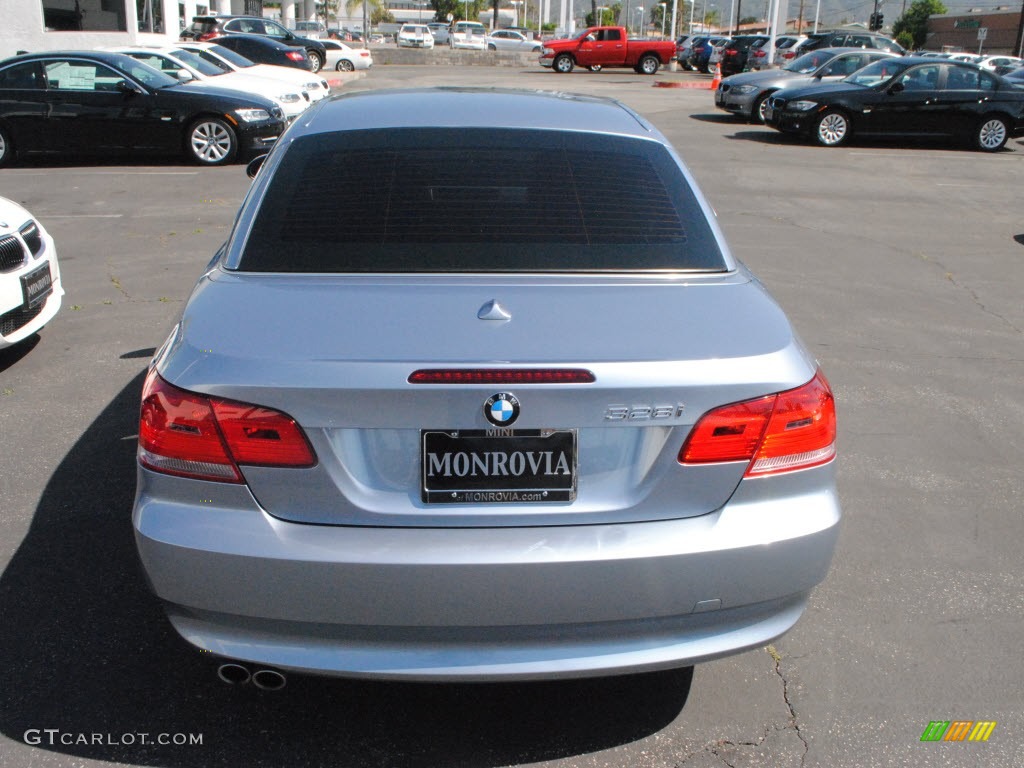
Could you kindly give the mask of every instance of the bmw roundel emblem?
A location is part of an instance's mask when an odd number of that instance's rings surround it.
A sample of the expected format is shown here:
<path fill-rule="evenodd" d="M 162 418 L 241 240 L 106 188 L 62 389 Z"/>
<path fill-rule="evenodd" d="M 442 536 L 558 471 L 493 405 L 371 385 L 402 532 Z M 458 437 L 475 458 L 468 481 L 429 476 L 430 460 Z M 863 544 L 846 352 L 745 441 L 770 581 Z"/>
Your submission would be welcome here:
<path fill-rule="evenodd" d="M 486 400 L 483 409 L 485 417 L 496 426 L 509 426 L 515 422 L 520 412 L 520 404 L 517 398 L 509 393 L 497 393 Z"/>

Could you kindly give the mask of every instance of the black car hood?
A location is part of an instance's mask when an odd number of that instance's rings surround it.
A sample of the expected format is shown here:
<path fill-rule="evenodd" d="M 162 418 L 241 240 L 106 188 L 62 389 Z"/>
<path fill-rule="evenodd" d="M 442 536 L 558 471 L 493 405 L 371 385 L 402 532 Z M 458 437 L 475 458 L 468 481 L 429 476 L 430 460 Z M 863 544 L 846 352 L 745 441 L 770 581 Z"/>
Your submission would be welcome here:
<path fill-rule="evenodd" d="M 261 108 L 269 111 L 277 107 L 276 103 L 267 98 L 235 89 L 201 86 L 184 83 L 166 88 L 158 89 L 156 93 L 178 96 L 187 99 L 204 99 L 220 108 L 240 109 L 253 108 Z"/>
<path fill-rule="evenodd" d="M 868 87 L 844 82 L 835 82 L 833 83 L 824 83 L 801 87 L 786 88 L 776 93 L 776 97 L 789 101 L 796 99 L 813 98 L 851 93 L 864 93 Z"/>

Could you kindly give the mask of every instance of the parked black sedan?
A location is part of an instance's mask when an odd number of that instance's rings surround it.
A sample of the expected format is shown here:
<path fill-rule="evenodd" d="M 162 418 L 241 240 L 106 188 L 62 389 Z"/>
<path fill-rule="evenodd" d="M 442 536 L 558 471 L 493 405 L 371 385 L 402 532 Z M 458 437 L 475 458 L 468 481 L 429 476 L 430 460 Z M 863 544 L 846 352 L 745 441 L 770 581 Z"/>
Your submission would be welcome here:
<path fill-rule="evenodd" d="M 1024 135 L 1024 91 L 1003 78 L 972 64 L 925 57 L 899 57 L 875 62 L 837 83 L 780 90 L 769 100 L 766 116 L 767 124 L 781 131 L 806 135 L 820 145 L 833 147 L 845 144 L 854 135 L 875 137 L 890 136 L 965 140 L 979 150 L 993 152 L 1002 149 L 1009 138 Z"/>
<path fill-rule="evenodd" d="M 228 48 L 255 63 L 297 68 L 309 72 L 312 68 L 306 52 L 299 48 L 293 47 L 268 37 L 246 34 L 230 34 L 215 38 L 216 44 Z"/>
<path fill-rule="evenodd" d="M 0 61 L 0 166 L 9 163 L 16 153 L 106 154 L 134 152 L 181 154 L 202 166 L 227 164 L 240 155 L 267 151 L 287 126 L 281 108 L 268 99 L 238 91 L 187 85 L 124 54 L 90 51 L 53 51 L 23 55 Z"/>

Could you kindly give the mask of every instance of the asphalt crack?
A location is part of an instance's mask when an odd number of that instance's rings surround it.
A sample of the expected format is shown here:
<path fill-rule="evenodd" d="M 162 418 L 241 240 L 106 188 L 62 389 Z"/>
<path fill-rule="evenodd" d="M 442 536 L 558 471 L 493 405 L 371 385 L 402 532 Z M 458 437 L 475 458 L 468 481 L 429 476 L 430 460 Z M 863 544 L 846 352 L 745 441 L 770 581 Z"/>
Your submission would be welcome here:
<path fill-rule="evenodd" d="M 789 713 L 790 727 L 794 730 L 802 745 L 803 749 L 800 760 L 800 765 L 804 766 L 809 750 L 809 744 L 804 734 L 802 733 L 795 709 L 790 699 L 789 690 L 789 683 L 782 671 L 781 667 L 782 657 L 771 643 L 766 649 L 773 659 L 775 671 L 782 683 L 784 701 Z"/>

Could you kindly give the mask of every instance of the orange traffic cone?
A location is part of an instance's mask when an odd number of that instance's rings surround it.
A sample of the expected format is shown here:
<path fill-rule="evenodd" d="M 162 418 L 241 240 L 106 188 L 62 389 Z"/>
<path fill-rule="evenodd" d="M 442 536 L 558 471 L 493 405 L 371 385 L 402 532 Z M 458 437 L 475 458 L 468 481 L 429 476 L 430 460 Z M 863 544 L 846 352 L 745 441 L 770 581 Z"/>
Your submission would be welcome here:
<path fill-rule="evenodd" d="M 720 63 L 716 63 L 716 67 L 712 81 L 710 87 L 711 90 L 717 90 L 717 89 L 721 82 L 722 78 Z"/>

